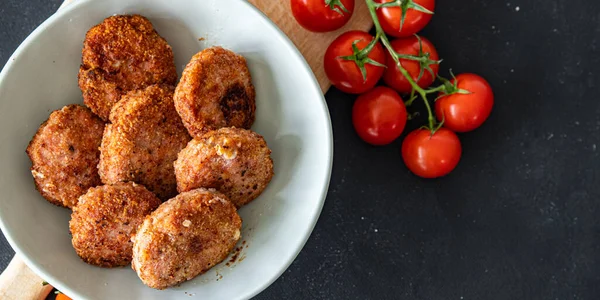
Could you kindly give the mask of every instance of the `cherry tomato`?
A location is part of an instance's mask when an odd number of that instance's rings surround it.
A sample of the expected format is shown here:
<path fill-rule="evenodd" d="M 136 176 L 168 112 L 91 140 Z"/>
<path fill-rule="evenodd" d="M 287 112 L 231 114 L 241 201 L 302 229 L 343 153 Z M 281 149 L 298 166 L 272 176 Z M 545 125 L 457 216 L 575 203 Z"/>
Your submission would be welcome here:
<path fill-rule="evenodd" d="M 494 102 L 494 96 L 491 88 L 488 82 L 483 78 L 474 74 L 465 73 L 458 75 L 455 79 L 451 81 L 459 89 L 464 90 L 469 92 L 469 94 L 463 94 L 457 93 L 449 95 L 443 96 L 436 101 L 435 106 L 435 112 L 438 120 L 444 120 L 444 127 L 456 132 L 466 132 L 471 131 L 481 126 L 491 113 Z"/>
<path fill-rule="evenodd" d="M 352 16 L 355 4 L 355 0 L 291 0 L 291 10 L 297 22 L 306 29 L 313 32 L 326 32 L 336 30 L 344 26 Z M 332 9 L 333 6 L 336 10 Z"/>
<path fill-rule="evenodd" d="M 377 15 L 383 29 L 386 33 L 395 37 L 407 37 L 419 32 L 421 30 L 429 23 L 433 15 L 410 7 L 410 6 L 415 5 L 420 6 L 429 11 L 433 12 L 435 8 L 435 0 L 406 0 L 409 8 L 406 12 L 406 14 L 402 28 L 401 27 L 402 10 L 399 6 L 389 7 L 385 7 L 377 9 Z M 394 1 L 396 0 L 375 0 L 376 3 L 385 3 Z"/>
<path fill-rule="evenodd" d="M 366 32 L 360 31 L 350 31 L 341 35 L 332 42 L 325 53 L 324 60 L 324 68 L 327 76 L 333 85 L 342 91 L 347 93 L 358 94 L 363 93 L 373 88 L 382 76 L 385 68 L 382 66 L 377 66 L 370 63 L 364 63 L 366 74 L 366 80 L 364 79 L 360 69 L 356 62 L 351 60 L 346 60 L 340 57 L 353 55 L 353 51 L 352 46 L 355 41 L 359 41 L 356 46 L 361 50 L 365 48 L 375 38 Z M 381 44 L 376 43 L 367 57 L 380 64 L 385 65 L 385 54 Z"/>
<path fill-rule="evenodd" d="M 442 127 L 432 135 L 430 129 L 418 129 L 407 135 L 402 145 L 402 156 L 405 163 L 409 170 L 418 176 L 425 178 L 435 178 L 447 175 L 456 167 L 460 159 L 462 150 L 460 141 L 455 133 L 447 129 Z"/>
<path fill-rule="evenodd" d="M 428 52 L 430 61 L 439 61 L 438 53 L 433 45 L 428 39 L 421 37 L 421 45 L 419 45 L 419 38 L 412 36 L 407 38 L 397 39 L 391 42 L 391 46 L 397 53 L 407 55 L 419 55 L 420 49 L 424 54 Z M 412 78 L 420 87 L 425 88 L 429 87 L 434 81 L 439 71 L 439 63 L 429 64 L 429 66 L 433 72 L 433 76 L 428 70 L 424 69 L 420 80 L 418 80 L 421 70 L 421 66 L 419 62 L 412 60 L 404 59 L 400 59 L 401 64 L 408 72 Z M 401 93 L 411 93 L 412 87 L 409 82 L 398 69 L 394 61 L 388 52 L 386 52 L 387 62 L 387 67 L 384 73 L 383 78 L 386 84 Z"/>
<path fill-rule="evenodd" d="M 355 102 L 353 107 L 352 118 L 355 130 L 360 137 L 366 142 L 373 145 L 386 145 L 392 142 L 400 136 L 407 122 L 407 113 L 405 105 L 400 96 L 393 90 L 387 87 L 379 86 L 359 96 Z"/>

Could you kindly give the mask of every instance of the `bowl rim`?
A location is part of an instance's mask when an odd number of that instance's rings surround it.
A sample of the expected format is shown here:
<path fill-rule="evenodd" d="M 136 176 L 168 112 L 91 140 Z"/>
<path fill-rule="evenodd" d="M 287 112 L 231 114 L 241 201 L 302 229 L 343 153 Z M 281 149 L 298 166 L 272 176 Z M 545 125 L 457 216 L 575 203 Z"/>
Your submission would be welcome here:
<path fill-rule="evenodd" d="M 280 269 L 260 285 L 250 289 L 245 295 L 240 295 L 239 299 L 249 299 L 263 291 L 279 278 L 290 266 L 305 246 L 316 225 L 322 211 L 329 187 L 332 172 L 334 151 L 333 132 L 330 114 L 323 92 L 312 70 L 304 57 L 287 35 L 259 9 L 246 0 L 237 1 L 249 10 L 257 14 L 259 21 L 277 31 L 276 38 L 280 40 L 290 53 L 300 59 L 303 70 L 311 79 L 313 84 L 310 88 L 315 89 L 321 96 L 321 111 L 325 116 L 328 143 L 322 144 L 327 163 L 325 178 L 320 193 L 320 200 L 314 208 L 310 222 L 296 249 L 285 263 L 281 265 Z M 96 0 L 77 0 L 65 5 L 61 5 L 58 10 L 32 31 L 22 42 L 8 59 L 0 74 L 0 88 L 5 79 L 14 67 L 15 58 L 21 55 L 25 48 L 46 30 L 50 25 L 71 12 L 83 6 L 89 5 Z M 84 296 L 70 289 L 68 283 L 63 282 L 44 270 L 31 256 L 28 251 L 20 247 L 13 237 L 13 231 L 9 229 L 2 218 L 0 218 L 0 227 L 6 239 L 15 252 L 25 263 L 31 269 L 44 280 L 67 295 L 76 299 L 84 299 Z"/>

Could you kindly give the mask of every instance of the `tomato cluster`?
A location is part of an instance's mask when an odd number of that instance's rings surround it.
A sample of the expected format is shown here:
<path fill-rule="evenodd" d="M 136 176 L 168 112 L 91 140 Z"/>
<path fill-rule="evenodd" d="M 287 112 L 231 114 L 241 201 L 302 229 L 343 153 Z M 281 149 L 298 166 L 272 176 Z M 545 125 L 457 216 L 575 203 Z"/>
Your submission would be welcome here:
<path fill-rule="evenodd" d="M 329 45 L 324 57 L 324 69 L 332 84 L 345 93 L 359 94 L 354 104 L 352 115 L 354 127 L 359 137 L 369 144 L 380 146 L 390 144 L 402 135 L 409 115 L 406 109 L 415 99 L 422 98 L 427 109 L 429 124 L 411 132 L 404 138 L 401 151 L 406 166 L 415 174 L 424 178 L 434 178 L 447 175 L 456 167 L 461 157 L 462 147 L 456 132 L 461 133 L 471 131 L 481 126 L 491 113 L 494 101 L 492 89 L 485 79 L 477 75 L 466 73 L 455 76 L 450 80 L 440 77 L 438 73 L 441 60 L 432 42 L 416 34 L 430 22 L 435 6 L 435 0 L 365 0 L 375 25 L 376 37 L 364 31 L 349 31 L 342 34 Z M 291 0 L 292 11 L 298 23 L 308 30 L 318 32 L 336 30 L 345 25 L 352 16 L 355 4 L 353 0 Z M 433 111 L 428 98 L 431 95 L 436 96 Z M 387 86 L 376 86 L 381 79 Z M 437 79 L 441 84 L 437 86 L 432 86 Z M 387 35 L 394 36 L 395 40 L 389 40 Z M 406 103 L 400 95 L 405 95 Z"/>

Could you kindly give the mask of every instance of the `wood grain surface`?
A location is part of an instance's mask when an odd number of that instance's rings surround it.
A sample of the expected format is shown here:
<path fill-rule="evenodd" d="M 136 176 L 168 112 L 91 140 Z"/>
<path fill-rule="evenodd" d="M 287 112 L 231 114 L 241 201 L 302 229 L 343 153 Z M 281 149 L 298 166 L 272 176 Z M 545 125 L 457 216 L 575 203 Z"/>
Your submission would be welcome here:
<path fill-rule="evenodd" d="M 330 85 L 324 71 L 322 62 L 327 46 L 340 34 L 349 30 L 361 30 L 368 31 L 372 26 L 372 22 L 363 1 L 358 1 L 355 8 L 354 14 L 348 24 L 337 31 L 326 33 L 313 33 L 304 29 L 296 23 L 290 9 L 290 0 L 248 0 L 258 8 L 274 22 L 292 41 L 304 56 L 315 75 L 324 93 L 329 89 Z M 33 300 L 44 299 L 50 290 L 50 286 L 42 286 L 43 279 L 30 270 L 19 257 L 15 256 L 8 267 L 0 276 L 0 299 L 7 300 L 16 300 L 29 299 Z M 63 7 L 76 0 L 66 0 L 59 9 Z"/>
<path fill-rule="evenodd" d="M 373 26 L 368 10 L 364 1 L 357 1 L 353 16 L 348 23 L 342 28 L 336 31 L 327 33 L 313 33 L 306 30 L 297 24 L 291 12 L 289 0 L 248 0 L 262 11 L 291 39 L 303 55 L 311 67 L 323 91 L 326 92 L 330 86 L 330 83 L 326 76 L 323 66 L 323 58 L 328 45 L 338 36 L 342 33 L 349 30 L 360 30 L 367 31 Z"/>
<path fill-rule="evenodd" d="M 8 266 L 0 276 L 0 299 L 7 300 L 44 300 L 52 289 L 49 285 L 45 286 L 42 284 L 44 280 L 28 268 L 22 260 L 16 255 L 14 257 Z"/>

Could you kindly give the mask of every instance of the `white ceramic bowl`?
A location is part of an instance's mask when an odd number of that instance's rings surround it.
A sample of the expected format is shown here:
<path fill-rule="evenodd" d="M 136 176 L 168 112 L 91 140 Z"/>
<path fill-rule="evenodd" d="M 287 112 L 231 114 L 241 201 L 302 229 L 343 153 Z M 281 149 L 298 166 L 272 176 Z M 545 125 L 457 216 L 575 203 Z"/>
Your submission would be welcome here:
<path fill-rule="evenodd" d="M 10 59 L 0 74 L 0 204 L 0 225 L 10 244 L 34 271 L 68 295 L 80 299 L 190 299 L 189 295 L 202 299 L 245 299 L 257 294 L 278 278 L 296 257 L 308 238 L 320 214 L 328 187 L 332 161 L 332 131 L 326 103 L 316 81 L 305 60 L 285 35 L 251 4 L 238 0 L 78 0 L 48 19 L 27 38 Z M 110 15 L 140 13 L 151 20 L 157 30 L 173 47 L 179 74 L 192 55 L 207 46 L 222 45 L 247 57 L 257 94 L 257 114 L 253 129 L 264 136 L 273 153 L 275 172 L 272 182 L 259 198 L 239 211 L 243 219 L 242 239 L 249 245 L 240 254 L 244 259 L 229 267 L 223 263 L 193 280 L 171 289 L 160 291 L 145 287 L 130 268 L 106 269 L 91 266 L 81 261 L 72 247 L 68 226 L 71 211 L 49 204 L 35 190 L 25 149 L 41 123 L 48 118 L 50 112 L 70 103 L 83 103 L 77 84 L 77 74 L 81 58 L 82 43 L 87 30 Z"/>

